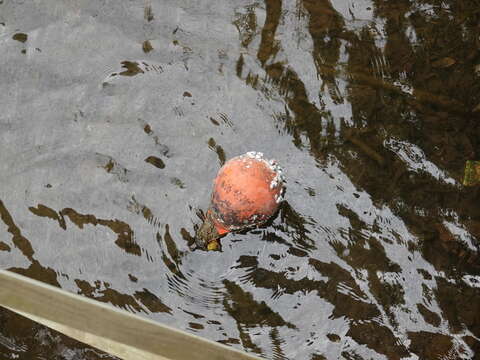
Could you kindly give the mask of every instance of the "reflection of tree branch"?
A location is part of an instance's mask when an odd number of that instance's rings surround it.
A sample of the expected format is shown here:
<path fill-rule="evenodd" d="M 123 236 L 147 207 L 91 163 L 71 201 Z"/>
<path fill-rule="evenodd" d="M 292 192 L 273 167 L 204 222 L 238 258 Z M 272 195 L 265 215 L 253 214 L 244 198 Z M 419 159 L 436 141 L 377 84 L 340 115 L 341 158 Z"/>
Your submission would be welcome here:
<path fill-rule="evenodd" d="M 412 95 L 406 92 L 399 87 L 395 85 L 368 75 L 360 73 L 354 73 L 350 72 L 349 74 L 352 79 L 371 86 L 375 88 L 379 88 L 408 97 L 412 100 L 421 103 L 433 104 L 450 111 L 461 114 L 464 114 L 469 112 L 466 105 L 454 99 L 445 96 L 434 94 L 424 90 L 414 89 Z"/>
<path fill-rule="evenodd" d="M 420 103 L 436 105 L 444 109 L 460 114 L 465 114 L 470 112 L 466 105 L 459 101 L 445 96 L 439 95 L 420 89 L 413 89 L 412 95 L 398 86 L 364 73 L 348 71 L 348 74 L 341 70 L 337 70 L 334 64 L 324 64 L 322 66 L 322 72 L 343 78 L 352 82 L 356 82 L 370 86 L 374 88 L 386 90 L 403 96 L 407 96 L 409 100 Z"/>
<path fill-rule="evenodd" d="M 352 129 L 345 129 L 344 134 L 345 138 L 349 141 L 355 145 L 364 153 L 369 157 L 375 161 L 381 166 L 383 167 L 385 165 L 385 161 L 383 157 L 376 151 L 356 136 L 355 136 L 351 130 Z"/>
<path fill-rule="evenodd" d="M 28 268 L 10 268 L 9 270 L 37 280 L 45 282 L 55 286 L 60 286 L 57 280 L 57 274 L 53 269 L 44 267 L 33 257 L 34 251 L 30 242 L 27 238 L 23 236 L 21 230 L 15 223 L 11 215 L 1 200 L 0 201 L 0 219 L 4 222 L 7 227 L 7 231 L 12 235 L 12 241 L 14 244 L 31 263 Z"/>
<path fill-rule="evenodd" d="M 269 58 L 274 56 L 278 49 L 275 48 L 274 39 L 275 33 L 279 23 L 281 12 L 281 0 L 266 0 L 266 17 L 265 24 L 262 30 L 261 37 L 261 41 L 257 56 L 263 66 Z"/>
<path fill-rule="evenodd" d="M 12 241 L 17 248 L 21 251 L 23 255 L 29 259 L 30 261 L 34 261 L 33 255 L 34 251 L 29 240 L 23 236 L 19 227 L 15 223 L 12 217 L 3 203 L 0 199 L 0 218 L 4 223 L 7 227 L 7 231 L 12 235 Z"/>
<path fill-rule="evenodd" d="M 337 12 L 329 0 L 302 0 L 302 3 L 309 15 L 308 20 L 308 30 L 311 36 L 313 43 L 313 50 L 312 54 L 318 74 L 326 84 L 330 85 L 332 98 L 341 98 L 335 82 L 335 75 L 323 68 L 339 61 L 341 44 L 339 34 L 344 31 L 345 23 L 341 14 Z"/>

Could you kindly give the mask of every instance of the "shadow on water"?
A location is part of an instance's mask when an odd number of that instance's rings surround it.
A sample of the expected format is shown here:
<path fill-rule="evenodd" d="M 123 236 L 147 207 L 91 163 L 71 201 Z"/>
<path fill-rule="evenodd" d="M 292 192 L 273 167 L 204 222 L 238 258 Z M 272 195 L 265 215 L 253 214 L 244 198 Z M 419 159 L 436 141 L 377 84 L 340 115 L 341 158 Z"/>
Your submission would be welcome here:
<path fill-rule="evenodd" d="M 138 18 L 143 25 L 136 49 L 151 60 L 124 60 L 100 83 L 97 97 L 84 107 L 97 106 L 106 112 L 77 111 L 72 126 L 83 126 L 84 142 L 70 154 L 59 144 L 59 157 L 69 164 L 80 164 L 71 171 L 85 181 L 85 191 L 62 188 L 75 196 L 45 201 L 31 197 L 27 206 L 0 199 L 0 217 L 5 229 L 0 240 L 0 255 L 9 253 L 17 260 L 10 270 L 243 349 L 271 359 L 473 359 L 480 351 L 480 188 L 461 186 L 465 161 L 480 159 L 480 36 L 478 3 L 473 0 L 415 1 L 264 0 L 243 2 L 233 9 L 226 5 L 225 21 L 238 39 L 238 44 L 212 51 L 204 37 L 206 51 L 196 57 L 195 33 L 185 23 L 167 28 L 160 25 L 160 2 L 145 6 Z M 190 252 L 199 209 L 207 207 L 211 174 L 233 154 L 242 151 L 251 138 L 281 152 L 290 172 L 287 198 L 276 217 L 263 228 L 224 237 L 222 253 Z M 107 357 L 6 312 L 0 312 L 0 355 L 29 353 L 39 358 L 52 351 L 61 359 Z M 237 119 L 250 116 L 243 94 L 267 115 L 254 125 L 271 132 L 262 139 L 252 125 Z M 113 125 L 127 128 L 133 147 L 118 138 L 118 150 L 100 146 Z M 22 168 L 49 162 L 47 154 L 23 152 Z M 214 10 L 193 8 L 192 25 L 206 20 Z M 16 32 L 13 46 L 28 46 L 36 37 Z M 153 96 L 148 84 L 164 81 L 166 92 Z M 111 16 L 93 11 L 109 25 L 120 27 Z M 121 5 L 115 10 L 119 18 L 127 16 Z M 66 356 L 59 344 L 78 354 Z M 178 4 L 167 8 L 179 17 Z M 55 248 L 45 251 L 42 238 Z M 174 55 L 166 60 L 157 55 L 162 52 Z M 122 99 L 118 111 L 112 99 Z M 53 189 L 50 183 L 36 193 Z M 200 103 L 208 104 L 199 110 L 191 110 Z M 199 155 L 198 163 L 192 164 L 192 155 Z M 13 123 L 0 122 L 0 129 Z M 99 125 L 101 116 L 110 119 Z M 192 74 L 201 73 L 199 82 Z"/>
<path fill-rule="evenodd" d="M 111 356 L 96 349 L 87 347 L 83 344 L 64 335 L 7 310 L 0 311 L 0 346 L 3 358 L 30 359 L 59 359 L 83 359 L 87 360 L 106 359 L 118 359 L 117 357 Z"/>

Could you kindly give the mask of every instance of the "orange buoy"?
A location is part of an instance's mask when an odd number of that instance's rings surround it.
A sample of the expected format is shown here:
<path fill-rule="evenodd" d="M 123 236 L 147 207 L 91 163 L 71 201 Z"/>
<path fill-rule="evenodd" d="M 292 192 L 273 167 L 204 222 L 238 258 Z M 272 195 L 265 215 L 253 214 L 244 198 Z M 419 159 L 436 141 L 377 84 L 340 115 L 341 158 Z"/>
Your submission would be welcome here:
<path fill-rule="evenodd" d="M 261 152 L 249 152 L 243 155 L 233 158 L 225 163 L 215 178 L 210 206 L 207 212 L 205 220 L 196 235 L 198 246 L 211 250 L 219 248 L 217 239 L 229 232 L 241 230 L 261 225 L 267 221 L 271 216 L 275 214 L 282 200 L 285 189 L 285 183 L 281 168 L 275 160 L 265 160 Z"/>

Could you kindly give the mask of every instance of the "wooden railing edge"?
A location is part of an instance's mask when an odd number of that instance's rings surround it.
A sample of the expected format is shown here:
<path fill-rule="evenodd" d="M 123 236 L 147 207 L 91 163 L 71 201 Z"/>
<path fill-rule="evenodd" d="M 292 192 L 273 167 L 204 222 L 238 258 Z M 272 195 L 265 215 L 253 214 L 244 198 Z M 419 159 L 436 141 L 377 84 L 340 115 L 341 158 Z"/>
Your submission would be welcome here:
<path fill-rule="evenodd" d="M 0 306 L 4 307 L 84 343 L 126 360 L 144 359 L 149 360 L 188 360 L 192 359 L 205 360 L 262 360 L 257 357 L 242 351 L 156 322 L 133 314 L 104 303 L 99 302 L 5 270 L 0 270 Z"/>

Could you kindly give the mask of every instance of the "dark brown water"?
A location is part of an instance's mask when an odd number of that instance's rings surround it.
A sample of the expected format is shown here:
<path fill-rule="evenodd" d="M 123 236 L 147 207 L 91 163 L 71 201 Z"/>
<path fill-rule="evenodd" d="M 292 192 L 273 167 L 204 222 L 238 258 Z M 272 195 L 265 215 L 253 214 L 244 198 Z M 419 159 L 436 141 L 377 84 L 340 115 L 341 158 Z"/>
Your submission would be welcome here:
<path fill-rule="evenodd" d="M 480 190 L 461 185 L 466 160 L 480 160 L 480 4 L 473 0 L 415 1 L 336 0 L 196 1 L 1 1 L 0 6 L 0 266 L 269 359 L 476 359 L 480 350 Z M 199 209 L 207 209 L 213 177 L 226 159 L 251 150 L 260 151 L 282 163 L 289 183 L 285 201 L 277 218 L 265 228 L 223 238 L 223 252 L 189 251 Z M 100 359 L 109 357 L 4 311 L 0 315 L 0 356 L 5 359 Z"/>

